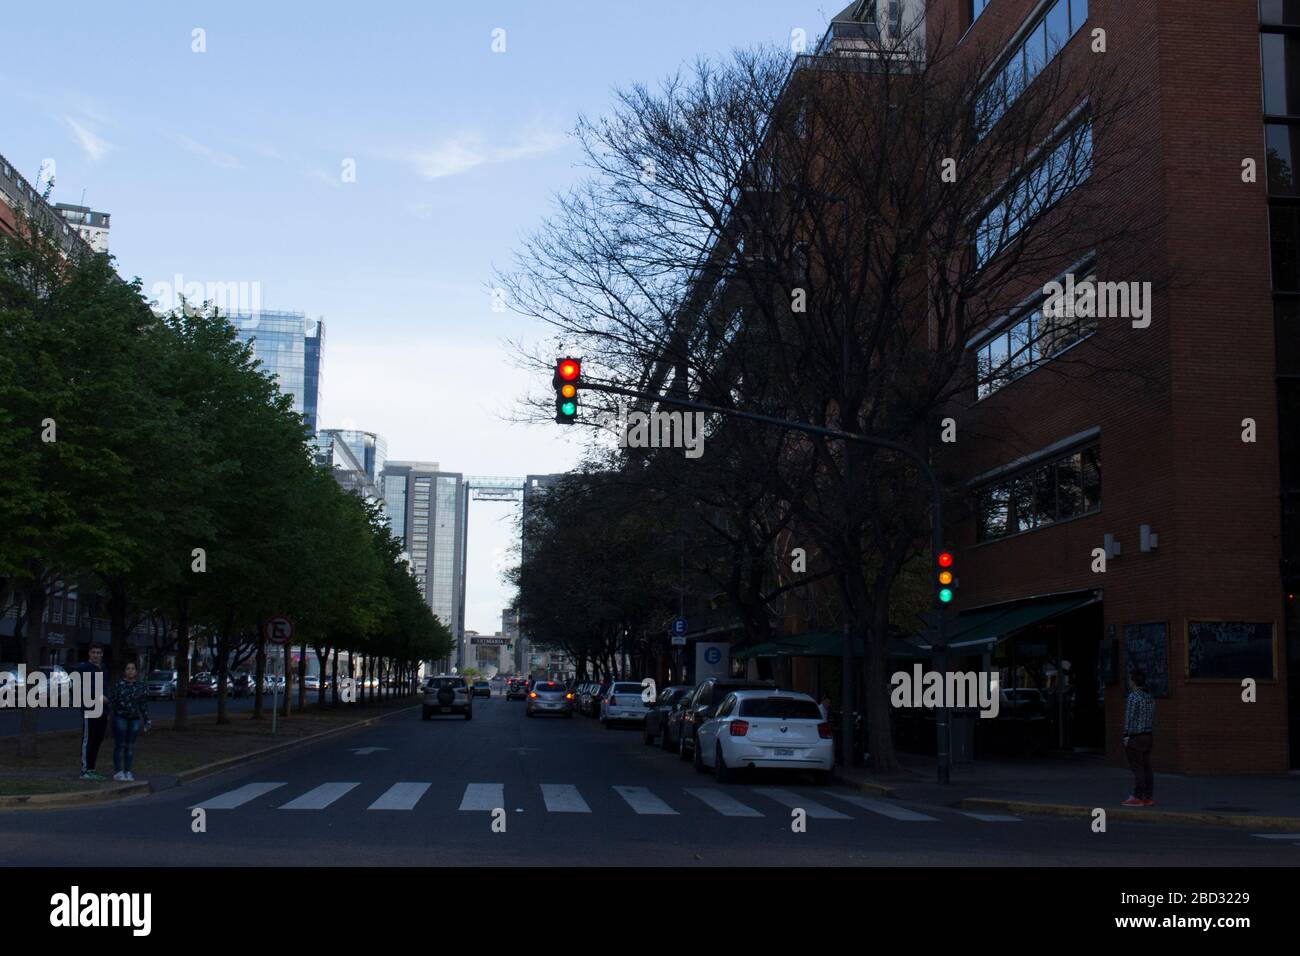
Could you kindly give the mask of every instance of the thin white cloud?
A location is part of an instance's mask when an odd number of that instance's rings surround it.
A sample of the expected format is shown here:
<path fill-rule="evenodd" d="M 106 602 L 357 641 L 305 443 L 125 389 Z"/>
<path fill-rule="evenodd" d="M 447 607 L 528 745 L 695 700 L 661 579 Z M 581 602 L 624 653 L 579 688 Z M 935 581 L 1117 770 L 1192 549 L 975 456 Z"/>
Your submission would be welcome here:
<path fill-rule="evenodd" d="M 564 137 L 560 134 L 537 125 L 522 130 L 512 143 L 504 144 L 489 144 L 478 132 L 463 132 L 447 137 L 424 148 L 408 152 L 402 158 L 415 167 L 419 175 L 426 179 L 433 180 L 458 175 L 482 166 L 503 163 L 556 150 L 564 143 Z"/>
<path fill-rule="evenodd" d="M 62 121 L 69 128 L 81 149 L 92 162 L 97 162 L 114 147 L 79 121 L 68 116 L 62 116 Z"/>
<path fill-rule="evenodd" d="M 203 157 L 220 168 L 232 169 L 241 168 L 242 164 L 238 158 L 232 154 L 210 148 L 204 144 L 182 134 L 173 134 L 172 140 L 187 151 Z"/>

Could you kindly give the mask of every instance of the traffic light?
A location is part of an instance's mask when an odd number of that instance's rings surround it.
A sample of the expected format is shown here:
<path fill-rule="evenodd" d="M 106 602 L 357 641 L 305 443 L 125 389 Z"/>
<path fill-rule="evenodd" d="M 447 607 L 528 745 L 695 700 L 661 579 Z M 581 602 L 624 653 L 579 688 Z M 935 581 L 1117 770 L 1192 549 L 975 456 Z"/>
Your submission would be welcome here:
<path fill-rule="evenodd" d="M 940 604 L 948 604 L 953 600 L 955 586 L 954 557 L 950 552 L 944 551 L 937 554 L 936 561 L 938 567 L 937 576 L 939 587 L 937 596 Z"/>
<path fill-rule="evenodd" d="M 581 360 L 569 357 L 557 360 L 553 381 L 556 393 L 556 423 L 572 424 L 576 421 L 578 404 L 577 393 L 581 380 Z"/>

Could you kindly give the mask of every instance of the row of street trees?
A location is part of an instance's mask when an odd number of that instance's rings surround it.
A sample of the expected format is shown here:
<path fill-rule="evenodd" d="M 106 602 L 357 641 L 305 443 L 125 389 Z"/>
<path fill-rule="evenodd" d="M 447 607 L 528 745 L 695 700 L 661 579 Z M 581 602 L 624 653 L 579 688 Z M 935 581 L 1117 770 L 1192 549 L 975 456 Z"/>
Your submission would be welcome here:
<path fill-rule="evenodd" d="M 829 44 L 815 56 L 792 57 L 782 50 L 747 50 L 722 61 L 699 61 L 654 89 L 637 85 L 619 94 L 611 114 L 576 126 L 591 176 L 557 200 L 556 212 L 521 248 L 516 266 L 498 276 L 517 310 L 555 328 L 554 348 L 526 357 L 546 369 L 557 353 L 583 356 L 585 377 L 844 431 L 905 446 L 943 472 L 942 435 L 975 399 L 976 364 L 967 342 L 1048 278 L 1102 245 L 1137 249 L 1151 226 L 1103 201 L 1105 185 L 1142 160 L 1117 131 L 1142 108 L 1099 52 L 1083 71 L 1063 72 L 1060 58 L 1027 82 L 988 81 L 997 51 L 957 45 L 941 23 L 928 32 L 882 40 L 861 29 L 848 50 Z M 655 528 L 683 528 L 701 567 L 713 563 L 709 593 L 722 592 L 752 638 L 761 640 L 790 607 L 786 597 L 814 592 L 812 617 L 834 618 L 845 634 L 839 707 L 865 706 L 872 759 L 882 773 L 895 769 L 889 698 L 888 638 L 922 630 L 920 615 L 931 603 L 928 486 L 909 457 L 883 449 L 716 415 L 706 422 L 705 455 L 689 460 L 678 450 L 624 449 L 589 496 L 613 501 L 609 487 L 623 488 L 624 508 Z M 648 561 L 671 578 L 680 558 L 616 536 L 584 545 L 608 550 L 609 577 Z M 623 610 L 621 584 L 593 578 L 590 602 Z M 1052 372 L 1067 375 L 1105 360 L 1095 349 L 1053 362 Z M 581 416 L 589 423 L 617 411 L 603 395 L 584 391 Z M 964 492 L 951 481 L 947 515 L 960 521 L 970 510 Z M 520 609 L 535 607 L 525 556 Z M 846 721 L 845 754 L 858 752 Z"/>
<path fill-rule="evenodd" d="M 184 727 L 191 641 L 202 638 L 212 644 L 219 678 L 219 721 L 225 721 L 229 662 L 255 656 L 258 688 L 254 717 L 261 717 L 266 650 L 259 623 L 274 612 L 290 615 L 302 644 L 298 677 L 305 676 L 307 644 L 322 656 L 344 650 L 373 672 L 409 671 L 418 661 L 446 656 L 452 640 L 447 629 L 432 616 L 378 511 L 344 490 L 310 458 L 304 422 L 225 319 L 211 308 L 183 307 L 170 314 L 157 315 L 141 295 L 140 282 L 122 282 L 105 254 L 65 258 L 39 222 L 23 219 L 17 237 L 0 239 L 0 561 L 0 609 L 17 608 L 14 633 L 30 671 L 40 663 L 42 617 L 50 594 L 62 584 L 80 584 L 80 601 L 103 595 L 111 628 L 111 665 L 115 679 L 128 657 L 128 634 L 147 618 L 164 634 L 159 650 L 174 652 L 180 673 L 175 724 Z M 19 754 L 35 754 L 38 711 L 26 709 L 22 719 Z M 305 704 L 305 688 L 299 680 L 298 705 Z"/>

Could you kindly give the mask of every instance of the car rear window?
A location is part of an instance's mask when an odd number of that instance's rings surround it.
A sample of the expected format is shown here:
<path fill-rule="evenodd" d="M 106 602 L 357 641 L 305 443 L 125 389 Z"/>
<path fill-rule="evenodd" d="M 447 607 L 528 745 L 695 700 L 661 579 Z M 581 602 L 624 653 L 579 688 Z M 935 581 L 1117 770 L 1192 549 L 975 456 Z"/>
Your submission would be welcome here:
<path fill-rule="evenodd" d="M 153 681 L 168 681 L 172 679 L 172 675 L 170 672 L 157 671 L 149 673 L 148 680 Z"/>
<path fill-rule="evenodd" d="M 771 697 L 741 701 L 739 713 L 740 717 L 788 719 L 821 719 L 821 711 L 813 701 L 784 697 Z"/>
<path fill-rule="evenodd" d="M 464 684 L 461 680 L 450 678 L 439 679 L 435 678 L 428 683 L 431 688 L 450 687 L 454 689 L 459 688 L 463 688 Z"/>
<path fill-rule="evenodd" d="M 623 695 L 634 694 L 639 696 L 642 690 L 642 685 L 639 683 L 616 683 L 610 692 L 613 694 Z"/>
<path fill-rule="evenodd" d="M 552 692 L 565 690 L 564 685 L 552 682 L 550 683 L 540 683 L 536 684 L 534 689 L 540 691 L 547 691 Z"/>

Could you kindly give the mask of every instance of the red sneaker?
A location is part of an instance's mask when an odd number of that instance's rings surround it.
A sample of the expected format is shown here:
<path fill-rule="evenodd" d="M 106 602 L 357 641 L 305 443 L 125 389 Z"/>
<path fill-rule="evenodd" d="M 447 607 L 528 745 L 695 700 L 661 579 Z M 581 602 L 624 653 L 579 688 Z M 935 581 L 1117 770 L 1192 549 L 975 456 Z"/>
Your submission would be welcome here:
<path fill-rule="evenodd" d="M 1154 806 L 1154 800 L 1150 799 L 1145 799 L 1142 803 L 1146 806 Z"/>
<path fill-rule="evenodd" d="M 1122 806 L 1137 807 L 1145 806 L 1145 801 L 1141 799 L 1132 796 L 1121 803 Z"/>

